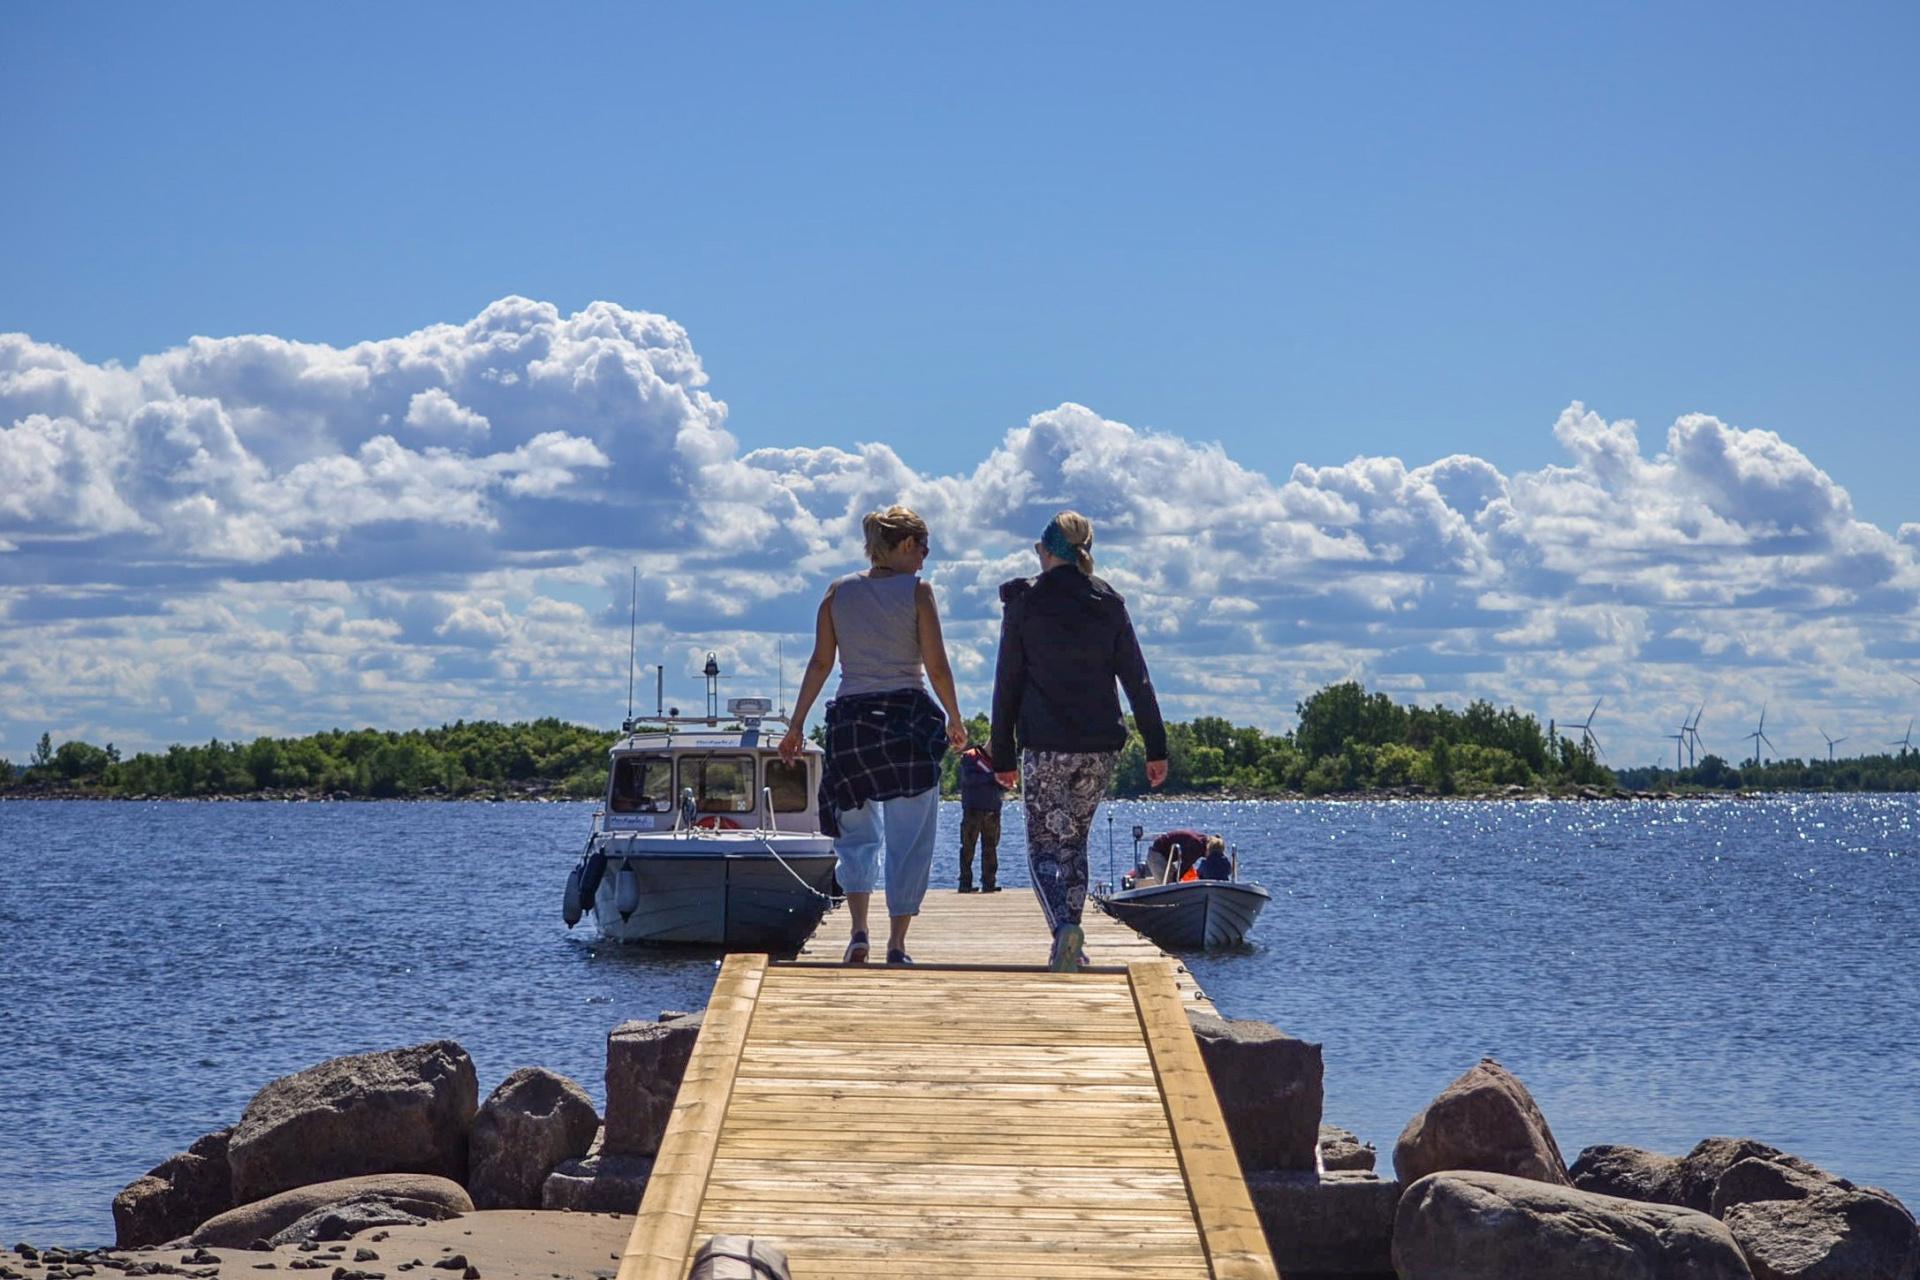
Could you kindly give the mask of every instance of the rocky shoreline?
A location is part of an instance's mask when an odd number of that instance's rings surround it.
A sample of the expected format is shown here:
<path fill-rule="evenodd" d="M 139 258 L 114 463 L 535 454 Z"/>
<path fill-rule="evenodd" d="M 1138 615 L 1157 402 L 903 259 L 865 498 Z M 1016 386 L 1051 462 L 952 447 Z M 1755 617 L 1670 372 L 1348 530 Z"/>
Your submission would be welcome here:
<path fill-rule="evenodd" d="M 241 1280 L 240 1271 L 328 1270 L 328 1280 L 384 1280 L 419 1268 L 457 1280 L 611 1279 L 665 1132 L 703 1015 L 672 1012 L 615 1026 L 607 1037 L 605 1116 L 577 1083 L 537 1066 L 517 1069 L 481 1102 L 472 1059 L 452 1040 L 332 1059 L 267 1084 L 233 1125 L 210 1133 L 132 1182 L 112 1202 L 117 1241 L 110 1249 L 42 1249 L 22 1242 L 0 1264 L 0 1280 L 85 1280 L 105 1272 Z M 1264 1023 L 1190 1012 L 1191 1022 L 1276 1264 L 1289 1280 L 1459 1280 L 1685 1278 L 1692 1280 L 1913 1280 L 1920 1271 L 1920 1230 L 1901 1201 L 1750 1138 L 1708 1137 L 1683 1157 L 1615 1145 L 1589 1146 L 1569 1166 L 1526 1087 L 1491 1058 L 1472 1066 L 1408 1122 L 1382 1172 L 1373 1146 L 1322 1120 L 1322 1049 Z"/>

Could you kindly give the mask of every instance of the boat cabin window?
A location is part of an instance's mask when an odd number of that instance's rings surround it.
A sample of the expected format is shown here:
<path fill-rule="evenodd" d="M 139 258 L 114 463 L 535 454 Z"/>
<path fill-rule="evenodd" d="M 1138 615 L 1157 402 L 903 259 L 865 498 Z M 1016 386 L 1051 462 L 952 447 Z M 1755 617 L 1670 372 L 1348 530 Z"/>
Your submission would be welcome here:
<path fill-rule="evenodd" d="M 614 763 L 609 809 L 617 813 L 650 812 L 667 812 L 672 810 L 674 793 L 671 760 L 665 756 L 619 756 Z"/>
<path fill-rule="evenodd" d="M 766 786 L 771 792 L 773 810 L 778 813 L 805 812 L 810 806 L 807 765 L 804 758 L 789 765 L 775 757 L 766 762 Z"/>
<path fill-rule="evenodd" d="M 750 813 L 757 808 L 754 787 L 754 760 L 749 755 L 687 757 L 681 764 L 683 786 L 693 789 L 699 811 L 707 813 Z"/>

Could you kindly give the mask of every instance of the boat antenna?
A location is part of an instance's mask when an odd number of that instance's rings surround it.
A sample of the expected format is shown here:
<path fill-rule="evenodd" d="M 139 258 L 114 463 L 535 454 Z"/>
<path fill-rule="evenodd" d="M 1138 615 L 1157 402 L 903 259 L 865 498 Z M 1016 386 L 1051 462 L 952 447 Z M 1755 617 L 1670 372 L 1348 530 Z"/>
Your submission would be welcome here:
<path fill-rule="evenodd" d="M 787 712 L 784 694 L 784 673 L 783 638 L 776 637 L 776 646 L 779 695 L 778 699 L 779 717 L 784 720 L 787 716 Z"/>
<path fill-rule="evenodd" d="M 626 717 L 631 720 L 633 712 L 635 641 L 637 626 L 637 564 L 632 569 L 632 582 L 630 596 L 629 682 L 628 688 Z"/>
<path fill-rule="evenodd" d="M 656 716 L 663 716 L 665 711 L 664 696 L 664 664 L 656 664 Z"/>

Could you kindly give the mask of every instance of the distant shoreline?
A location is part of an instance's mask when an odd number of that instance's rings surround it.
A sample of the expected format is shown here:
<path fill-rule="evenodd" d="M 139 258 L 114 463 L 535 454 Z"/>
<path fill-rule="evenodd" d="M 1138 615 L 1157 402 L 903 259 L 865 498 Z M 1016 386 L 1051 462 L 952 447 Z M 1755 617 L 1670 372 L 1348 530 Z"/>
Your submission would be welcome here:
<path fill-rule="evenodd" d="M 1911 791 L 1755 790 L 1722 791 L 1702 790 L 1681 792 L 1616 790 L 1604 792 L 1593 789 L 1554 792 L 1541 789 L 1444 794 L 1376 790 L 1311 796 L 1295 792 L 1243 794 L 1225 791 L 1112 795 L 1106 799 L 1158 803 L 1204 802 L 1209 803 L 1422 803 L 1554 801 L 1581 802 L 1749 800 L 1780 796 L 1915 795 Z M 0 802 L 81 802 L 199 804 L 220 803 L 347 804 L 596 804 L 600 798 L 572 796 L 554 792 L 499 793 L 456 795 L 437 794 L 381 797 L 344 794 L 329 795 L 292 792 L 256 792 L 192 796 L 103 794 L 78 791 L 0 792 Z M 941 798 L 958 802 L 958 795 Z"/>

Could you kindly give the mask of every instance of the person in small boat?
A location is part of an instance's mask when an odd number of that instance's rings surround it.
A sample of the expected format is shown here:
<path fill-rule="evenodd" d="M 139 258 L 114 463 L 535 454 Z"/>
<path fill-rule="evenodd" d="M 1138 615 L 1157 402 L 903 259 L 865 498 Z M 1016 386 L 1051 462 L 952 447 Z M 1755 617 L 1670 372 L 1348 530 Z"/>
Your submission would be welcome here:
<path fill-rule="evenodd" d="M 1196 864 L 1208 847 L 1210 837 L 1201 832 L 1189 829 L 1178 829 L 1161 834 L 1151 843 L 1143 866 L 1136 869 L 1136 875 L 1144 885 L 1179 880 Z M 1178 862 L 1172 876 L 1168 875 L 1169 865 Z"/>
<path fill-rule="evenodd" d="M 1106 793 L 1128 733 L 1120 712 L 1116 681 L 1125 690 L 1144 743 L 1148 784 L 1159 788 L 1168 774 L 1166 733 L 1148 670 L 1123 598 L 1093 572 L 1093 525 L 1078 512 L 1062 511 L 1049 522 L 1035 546 L 1042 572 L 1035 579 L 1016 579 L 1000 587 L 1004 611 L 997 659 L 990 751 L 999 781 L 1010 788 L 1024 776 L 1029 862 L 1035 891 L 1054 937 L 1048 966 L 1069 973 L 1082 966 L 1082 915 L 1088 882 L 1087 843 L 1096 808 Z"/>
<path fill-rule="evenodd" d="M 1193 870 L 1197 879 L 1223 881 L 1230 880 L 1233 875 L 1232 859 L 1227 855 L 1224 840 L 1216 835 L 1208 838 L 1205 853 L 1196 864 Z"/>
<path fill-rule="evenodd" d="M 852 934 L 844 961 L 863 964 L 869 956 L 869 907 L 884 855 L 886 903 L 889 917 L 888 964 L 909 964 L 906 936 L 927 889 L 937 828 L 940 762 L 948 746 L 964 747 L 966 732 L 931 587 L 917 577 L 931 549 L 927 525 L 914 511 L 899 505 L 863 517 L 869 569 L 831 582 L 816 615 L 816 641 L 778 754 L 789 765 L 801 755 L 803 720 L 839 659 L 842 680 L 825 709 L 825 757 L 819 793 L 821 830 L 835 839 L 838 880 L 846 896 Z M 922 682 L 922 671 L 940 700 L 937 707 Z"/>
<path fill-rule="evenodd" d="M 997 848 L 1000 838 L 1002 801 L 1006 789 L 995 776 L 991 758 L 984 747 L 974 743 L 960 756 L 958 778 L 962 804 L 961 843 L 958 891 L 965 894 L 975 892 L 972 870 L 975 846 L 979 849 L 981 873 L 979 892 L 997 893 Z"/>

